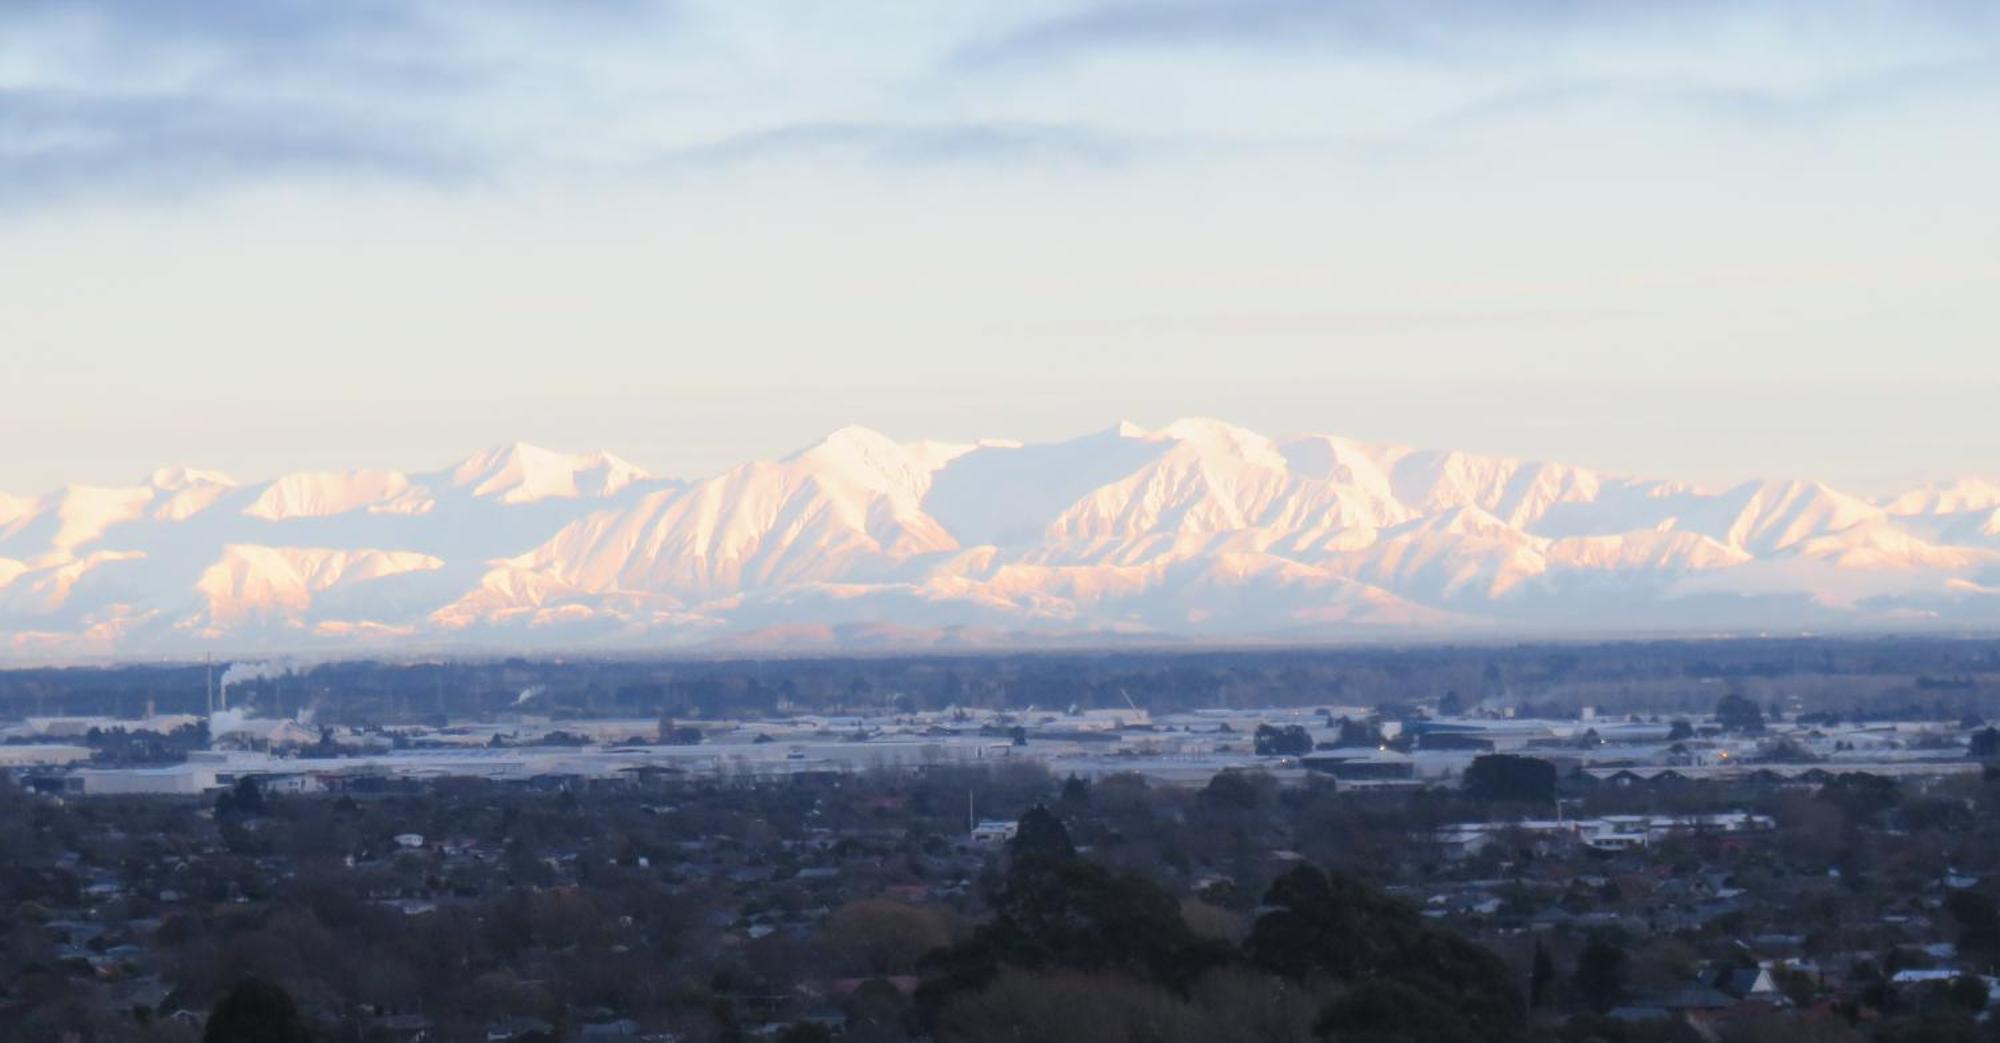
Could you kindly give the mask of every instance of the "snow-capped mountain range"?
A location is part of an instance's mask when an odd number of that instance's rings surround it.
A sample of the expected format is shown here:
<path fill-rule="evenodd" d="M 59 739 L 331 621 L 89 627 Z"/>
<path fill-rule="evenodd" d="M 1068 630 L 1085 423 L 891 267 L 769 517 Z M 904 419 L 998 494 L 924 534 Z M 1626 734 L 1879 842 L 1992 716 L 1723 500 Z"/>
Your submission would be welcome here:
<path fill-rule="evenodd" d="M 43 496 L 0 496 L 0 655 L 18 659 L 295 652 L 473 651 L 703 648 L 952 647 L 1122 641 L 1334 641 L 1376 636 L 1773 632 L 1911 628 L 1986 630 L 2000 627 L 2000 484 L 1972 478 L 1874 500 L 1807 480 L 1753 481 L 1725 488 L 1606 474 L 1564 464 L 1373 444 L 1323 434 L 1271 437 L 1214 420 L 1185 419 L 1154 431 L 1130 425 L 1047 444 L 902 442 L 853 426 L 782 460 L 753 462 L 696 482 L 655 477 L 611 454 L 568 455 L 525 445 L 502 446 L 436 472 L 309 472 L 246 485 L 214 472 L 170 467 L 131 487 L 72 486 Z"/>

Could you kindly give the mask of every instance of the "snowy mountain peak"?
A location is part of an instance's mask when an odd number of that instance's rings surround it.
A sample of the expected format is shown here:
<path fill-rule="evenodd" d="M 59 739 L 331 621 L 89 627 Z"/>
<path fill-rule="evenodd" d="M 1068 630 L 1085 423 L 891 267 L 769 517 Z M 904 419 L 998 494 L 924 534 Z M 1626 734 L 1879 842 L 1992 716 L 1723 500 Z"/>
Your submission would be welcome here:
<path fill-rule="evenodd" d="M 1949 484 L 1934 484 L 1911 490 L 1889 500 L 1884 506 L 1891 515 L 1908 516 L 1951 514 L 2000 508 L 2000 483 L 1967 476 Z"/>
<path fill-rule="evenodd" d="M 1175 419 L 1157 432 L 1157 436 L 1179 440 L 1213 440 L 1244 441 L 1261 440 L 1264 436 L 1217 418 L 1188 416 Z"/>
<path fill-rule="evenodd" d="M 830 432 L 819 441 L 793 454 L 793 459 L 810 456 L 826 459 L 858 459 L 898 455 L 904 452 L 902 444 L 876 430 L 860 425 L 846 425 Z"/>
<path fill-rule="evenodd" d="M 1786 549 L 1817 535 L 1840 531 L 1883 518 L 1884 510 L 1856 496 L 1849 495 L 1818 481 L 1801 479 L 1748 481 L 1722 494 L 1723 502 L 1736 504 L 1739 508 L 1722 533 L 1711 533 L 1725 542 L 1760 553 Z"/>
<path fill-rule="evenodd" d="M 510 504 L 532 503 L 547 499 L 568 499 L 607 496 L 650 476 L 640 468 L 607 452 L 577 455 L 563 453 L 520 442 L 493 447 L 462 462 L 450 474 L 449 485 L 479 498 L 489 498 Z"/>
<path fill-rule="evenodd" d="M 1410 532 L 1432 536 L 1445 535 L 1459 537 L 1475 537 L 1485 539 L 1508 539 L 1523 536 L 1520 530 L 1473 503 L 1448 509 L 1438 514 L 1428 516 L 1413 523 Z"/>
<path fill-rule="evenodd" d="M 1120 437 L 1152 441 L 1187 441 L 1221 445 L 1233 443 L 1250 444 L 1268 440 L 1261 434 L 1216 418 L 1190 416 L 1178 418 L 1157 429 L 1148 429 L 1129 420 L 1122 420 L 1114 430 Z"/>
<path fill-rule="evenodd" d="M 355 511 L 411 514 L 426 513 L 432 503 L 402 472 L 381 470 L 359 470 L 347 472 L 299 472 L 271 481 L 242 513 L 247 516 L 272 521 L 333 516 Z"/>
<path fill-rule="evenodd" d="M 23 497 L 0 493 L 0 527 L 4 527 L 37 511 L 39 507 L 39 499 L 32 497 Z"/>
<path fill-rule="evenodd" d="M 159 654 L 317 646 L 336 653 L 361 634 L 379 647 L 539 648 L 700 646 L 857 624 L 907 635 L 1004 634 L 1019 642 L 1118 638 L 1338 640 L 1391 628 L 1549 634 L 1621 632 L 2000 626 L 2000 488 L 1972 479 L 1875 503 L 1813 480 L 1752 481 L 1717 490 L 1499 455 L 1413 449 L 1329 435 L 1270 436 L 1223 421 L 1193 416 L 1151 430 L 1129 422 L 1061 442 L 901 442 L 866 427 L 844 427 L 798 452 L 689 483 L 659 481 L 610 453 L 568 454 L 518 442 L 494 447 L 438 472 L 303 471 L 240 487 L 219 473 L 170 467 L 131 487 L 72 486 L 37 498 L 0 497 L 0 655 Z"/>
<path fill-rule="evenodd" d="M 149 477 L 148 484 L 157 490 L 176 492 L 197 486 L 207 485 L 233 488 L 237 483 L 229 476 L 217 471 L 199 469 L 181 466 L 156 469 Z"/>
<path fill-rule="evenodd" d="M 976 446 L 934 442 L 900 443 L 879 432 L 857 425 L 848 425 L 832 432 L 819 442 L 787 458 L 786 462 L 817 480 L 894 494 L 913 505 L 929 488 L 935 471 Z"/>
<path fill-rule="evenodd" d="M 1284 470 L 1288 465 L 1274 440 L 1252 430 L 1211 418 L 1189 417 L 1176 420 L 1158 432 L 1160 437 L 1200 447 L 1206 455 L 1235 457 L 1255 466 Z"/>

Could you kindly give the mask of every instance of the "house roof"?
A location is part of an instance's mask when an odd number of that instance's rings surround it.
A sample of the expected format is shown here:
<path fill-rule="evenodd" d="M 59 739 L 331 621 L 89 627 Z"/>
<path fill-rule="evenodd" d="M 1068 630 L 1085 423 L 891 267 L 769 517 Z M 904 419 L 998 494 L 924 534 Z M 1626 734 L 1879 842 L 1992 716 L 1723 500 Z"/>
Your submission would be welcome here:
<path fill-rule="evenodd" d="M 1716 989 L 1704 986 L 1691 986 L 1654 998 L 1653 1003 L 1671 1009 L 1721 1009 L 1735 1005 L 1738 1000 Z"/>

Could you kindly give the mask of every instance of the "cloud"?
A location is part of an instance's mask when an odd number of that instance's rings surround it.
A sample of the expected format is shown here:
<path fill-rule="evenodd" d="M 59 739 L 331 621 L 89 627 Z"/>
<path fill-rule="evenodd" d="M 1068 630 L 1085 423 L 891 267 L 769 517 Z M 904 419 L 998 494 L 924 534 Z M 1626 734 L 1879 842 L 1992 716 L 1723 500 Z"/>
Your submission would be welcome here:
<path fill-rule="evenodd" d="M 1606 76 L 1545 79 L 1497 91 L 1435 116 L 1421 130 L 1444 132 L 1495 125 L 1598 105 L 1657 111 L 1676 110 L 1714 121 L 1766 130 L 1809 128 L 1828 121 L 1870 112 L 1891 111 L 1914 102 L 1992 90 L 2000 81 L 2000 61 L 1987 59 L 1912 63 L 1833 77 L 1822 83 L 1792 86 L 1706 83 L 1686 77 L 1638 76 Z"/>
<path fill-rule="evenodd" d="M 1343 25 L 1360 35 L 1365 22 L 1340 14 L 1337 5 L 1281 0 L 1255 0 L 1239 5 L 1204 3 L 1125 3 L 1102 5 L 1033 22 L 963 46 L 954 57 L 954 64 L 970 68 L 1060 58 L 1106 48 L 1239 45 L 1298 39 L 1301 30 L 1315 37 Z"/>
<path fill-rule="evenodd" d="M 15 0 L 0 11 L 0 208 L 100 197 L 181 198 L 256 183 L 307 178 L 376 179 L 423 184 L 454 183 L 495 171 L 512 160 L 498 147 L 489 113 L 525 83 L 520 54 L 559 53 L 576 36 L 649 23 L 661 6 L 608 0 L 552 6 L 513 0 L 416 4 L 371 0 L 324 3 L 302 0 Z"/>
<path fill-rule="evenodd" d="M 1863 112 L 1891 110 L 1916 100 L 1953 96 L 1967 90 L 1990 90 L 2000 79 L 2000 59 L 1990 57 L 1985 59 L 1920 62 L 1858 72 L 1802 89 L 1749 88 L 1725 86 L 1694 86 L 1653 92 L 1669 101 L 1700 110 L 1709 115 L 1760 126 L 1798 126 Z"/>
<path fill-rule="evenodd" d="M 1102 50 L 1135 48 L 1292 50 L 1307 46 L 1406 56 L 1439 56 L 1470 50 L 1497 33 L 1516 33 L 1527 39 L 1547 39 L 1552 32 L 1643 15 L 1659 5 L 1635 2 L 1589 4 L 1551 0 L 1500 5 L 1463 0 L 1128 0 L 1101 4 L 1031 22 L 968 44 L 955 55 L 956 64 L 971 67 L 1049 60 Z"/>
<path fill-rule="evenodd" d="M 102 199 L 173 200 L 260 184 L 382 182 L 420 186 L 655 175 L 659 172 L 827 159 L 949 176 L 966 168 L 1042 166 L 1066 170 L 1215 159 L 1404 157 L 1463 127 L 1605 104 L 1627 110 L 1676 106 L 1712 122 L 1779 124 L 1948 92 L 1953 86 L 1992 80 L 1992 57 L 1936 44 L 2000 18 L 1965 0 L 1918 0 L 1893 20 L 1924 37 L 1897 54 L 1879 54 L 1863 7 L 1565 0 L 1121 0 L 1034 8 L 970 4 L 918 18 L 889 0 L 856 0 L 835 10 L 770 13 L 711 0 L 341 0 L 14 0 L 0 3 L 0 210 Z M 1707 37 L 1738 19 L 1765 35 L 1725 56 L 1711 55 Z M 1140 51 L 1167 59 L 1154 67 L 1086 68 L 1075 58 Z"/>
<path fill-rule="evenodd" d="M 111 190 L 148 197 L 205 191 L 219 184 L 322 173 L 432 182 L 457 181 L 472 176 L 479 166 L 473 154 L 395 127 L 359 123 L 336 114 L 295 106 L 257 106 L 191 96 L 123 95 L 56 89 L 0 90 L 0 208 L 19 207 Z"/>
<path fill-rule="evenodd" d="M 1118 98 L 1132 85 L 1159 76 L 1173 102 L 1157 110 L 1193 154 L 1253 157 L 1285 151 L 1333 160 L 1402 161 L 1434 151 L 1478 146 L 1466 132 L 1541 123 L 1572 140 L 1623 134 L 1643 120 L 1670 116 L 1682 141 L 1710 132 L 1820 133 L 1849 118 L 1964 109 L 2000 84 L 1999 7 L 1960 0 L 1920 0 L 1892 11 L 1863 3 L 1798 4 L 1775 0 L 1749 3 L 1543 0 L 1498 4 L 1469 0 L 1100 0 L 998 26 L 963 42 L 943 63 L 946 75 L 1023 93 L 1086 82 Z M 1125 114 L 1149 118 L 1140 90 L 1124 98 Z M 1215 82 L 1214 92 L 1187 89 L 1187 82 Z"/>
<path fill-rule="evenodd" d="M 806 122 L 771 127 L 668 151 L 662 156 L 666 166 L 730 166 L 796 158 L 834 158 L 898 166 L 927 166 L 960 164 L 1001 165 L 1027 161 L 1103 166 L 1124 162 L 1138 149 L 1132 141 L 1083 126 L 1019 122 L 928 123 Z"/>
<path fill-rule="evenodd" d="M 1288 53 L 1305 48 L 1457 62 L 1485 57 L 1549 54 L 1566 39 L 1648 36 L 1656 40 L 1694 39 L 1725 20 L 1740 24 L 1762 20 L 1804 33 L 1844 23 L 1865 24 L 1883 15 L 1880 6 L 1854 3 L 1792 4 L 1777 0 L 1746 4 L 1701 0 L 1662 3 L 1652 0 L 1526 0 L 1498 4 L 1483 0 L 1117 0 L 1095 3 L 1015 25 L 966 42 L 953 56 L 955 65 L 973 68 L 1055 60 L 1112 50 L 1228 49 Z M 1912 28 L 1961 33 L 2000 28 L 2000 9 L 1974 0 L 1919 0 L 1892 10 L 1893 21 Z"/>
<path fill-rule="evenodd" d="M 27 69 L 45 86 L 149 88 L 217 92 L 257 89 L 275 94 L 310 79 L 364 93 L 379 89 L 408 89 L 434 78 L 452 62 L 450 19 L 417 14 L 430 8 L 368 0 L 329 4 L 285 0 L 233 3 L 220 0 L 20 0 L 0 7 L 0 55 Z"/>

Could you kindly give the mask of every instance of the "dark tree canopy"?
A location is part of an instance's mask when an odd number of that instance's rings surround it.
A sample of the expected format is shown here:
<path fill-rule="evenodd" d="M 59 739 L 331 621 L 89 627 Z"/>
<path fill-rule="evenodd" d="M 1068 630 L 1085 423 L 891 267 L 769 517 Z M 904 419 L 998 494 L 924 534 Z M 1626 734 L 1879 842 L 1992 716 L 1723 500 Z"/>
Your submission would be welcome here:
<path fill-rule="evenodd" d="M 1524 1025 L 1520 999 L 1503 962 L 1496 955 L 1456 934 L 1425 924 L 1412 907 L 1353 877 L 1302 865 L 1275 881 L 1264 901 L 1270 911 L 1258 918 L 1245 945 L 1245 955 L 1256 965 L 1287 978 L 1304 981 L 1321 976 L 1358 985 L 1325 1012 L 1319 1029 L 1343 1040 L 1437 1040 L 1496 1041 L 1518 1039 Z M 1409 1020 L 1384 1020 L 1399 1006 Z M 1410 1005 L 1409 995 L 1428 998 Z"/>
<path fill-rule="evenodd" d="M 1067 829 L 1056 815 L 1044 807 L 1039 805 L 1025 813 L 1019 821 L 1015 836 L 1010 843 L 1010 849 L 1017 863 L 1033 861 L 1038 862 L 1062 862 L 1076 857 L 1075 848 Z"/>
<path fill-rule="evenodd" d="M 209 1017 L 203 1037 L 204 1043 L 307 1043 L 311 1038 L 289 993 L 278 984 L 254 977 L 247 977 L 238 981 L 218 1003 Z"/>
<path fill-rule="evenodd" d="M 219 814 L 252 817 L 267 814 L 267 805 L 262 790 L 253 778 L 246 776 L 238 780 L 233 789 L 225 791 L 217 797 L 216 809 Z"/>
<path fill-rule="evenodd" d="M 964 941 L 929 957 L 930 976 L 918 992 L 919 1007 L 933 1020 L 950 1004 L 1006 981 L 1003 971 L 1096 975 L 1091 980 L 1155 990 L 1165 1003 L 1194 1002 L 1205 976 L 1217 971 L 1262 974 L 1282 992 L 1341 986 L 1338 996 L 1318 1013 L 1313 1029 L 1320 1037 L 1369 1043 L 1509 1043 L 1522 1037 L 1525 1021 L 1519 990 L 1498 956 L 1457 934 L 1424 922 L 1415 909 L 1354 877 L 1302 866 L 1277 879 L 1265 897 L 1265 909 L 1240 949 L 1193 932 L 1173 896 L 1142 876 L 1117 873 L 1076 854 L 1060 821 L 1040 808 L 1024 816 L 1004 882 L 992 896 L 993 918 Z"/>
<path fill-rule="evenodd" d="M 1818 799 L 1837 805 L 1852 819 L 1864 819 L 1878 815 L 1898 805 L 1900 796 L 1895 779 L 1868 772 L 1842 772 L 1826 782 L 1817 794 Z"/>
<path fill-rule="evenodd" d="M 1077 855 L 1065 827 L 1053 813 L 1037 806 L 1021 818 L 1006 879 L 992 901 L 995 916 L 969 939 L 935 955 L 929 961 L 938 972 L 918 998 L 932 1011 L 952 994 L 983 988 L 1006 966 L 1026 970 L 1063 969 L 1115 973 L 1179 991 L 1201 972 L 1223 962 L 1228 953 L 1220 944 L 1196 936 L 1182 918 L 1178 902 L 1158 885 L 1138 874 L 1119 874 Z"/>
<path fill-rule="evenodd" d="M 1550 803 L 1556 798 L 1557 773 L 1554 764 L 1538 758 L 1507 754 L 1491 754 L 1475 757 L 1464 774 L 1463 786 L 1467 795 L 1478 800 L 1532 803 Z"/>
<path fill-rule="evenodd" d="M 1555 974 L 1554 964 L 1541 940 L 1537 939 L 1534 950 L 1529 991 L 1529 1002 L 1531 1007 L 1540 1008 L 1548 998 L 1548 990 L 1554 980 Z"/>
<path fill-rule="evenodd" d="M 1217 773 L 1201 791 L 1200 796 L 1203 801 L 1243 810 L 1256 808 L 1260 796 L 1258 786 L 1248 773 L 1241 771 L 1223 771 Z"/>
<path fill-rule="evenodd" d="M 1368 747 L 1377 747 L 1383 745 L 1384 739 L 1380 728 L 1366 721 L 1359 721 L 1343 718 L 1339 723 L 1338 733 L 1334 743 L 1335 748 Z"/>
<path fill-rule="evenodd" d="M 1588 1005 L 1599 1012 L 1607 1011 L 1618 1004 L 1625 994 L 1631 959 L 1623 949 L 1600 938 L 1588 943 L 1578 956 L 1575 979 L 1578 990 Z"/>
<path fill-rule="evenodd" d="M 1477 1043 L 1494 1037 L 1482 1035 L 1454 1009 L 1433 996 L 1396 980 L 1369 980 L 1345 992 L 1324 1011 L 1314 1026 L 1316 1036 L 1342 1043 Z"/>
<path fill-rule="evenodd" d="M 1755 702 L 1739 694 L 1733 693 L 1723 696 L 1717 703 L 1715 714 L 1718 724 L 1726 731 L 1756 734 L 1764 730 L 1764 714 Z"/>
<path fill-rule="evenodd" d="M 1260 724 L 1254 735 L 1254 749 L 1257 754 L 1263 756 L 1296 756 L 1310 753 L 1314 746 L 1310 733 L 1301 725 L 1288 725 L 1281 728 L 1266 724 Z"/>
<path fill-rule="evenodd" d="M 2000 909 L 1991 898 L 1975 890 L 1952 890 L 1945 905 L 1960 928 L 1958 943 L 1960 950 L 1991 960 L 2000 959 Z"/>

